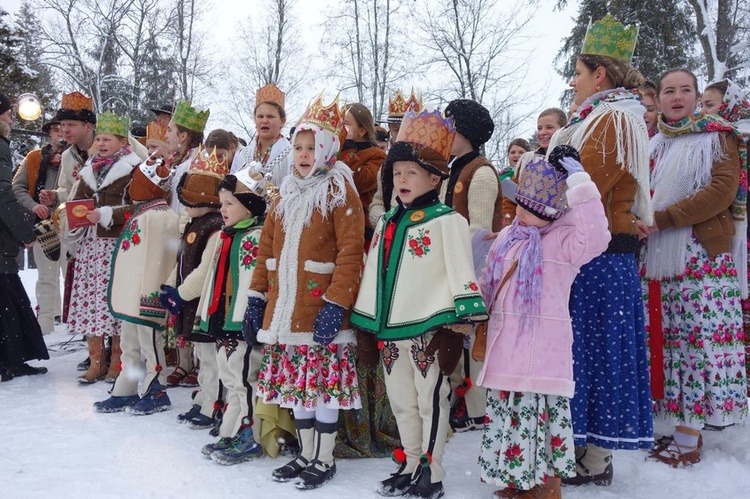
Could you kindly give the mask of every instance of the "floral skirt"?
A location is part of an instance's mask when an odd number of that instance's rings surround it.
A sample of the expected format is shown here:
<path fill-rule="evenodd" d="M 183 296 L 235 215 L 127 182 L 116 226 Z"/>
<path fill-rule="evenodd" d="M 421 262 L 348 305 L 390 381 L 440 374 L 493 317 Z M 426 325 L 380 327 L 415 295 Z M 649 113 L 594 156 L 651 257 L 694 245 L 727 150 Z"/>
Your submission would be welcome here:
<path fill-rule="evenodd" d="M 743 336 L 745 347 L 746 360 L 750 358 L 750 299 L 745 299 L 741 301 L 742 305 L 743 323 Z M 750 363 L 746 362 L 746 380 L 748 384 L 748 396 L 750 396 Z M 747 242 L 748 248 L 748 279 L 750 283 L 750 237 Z"/>
<path fill-rule="evenodd" d="M 67 331 L 71 334 L 81 334 L 89 336 L 120 335 L 121 323 L 111 315 L 107 297 L 108 287 L 111 276 L 111 263 L 117 239 L 111 238 L 97 237 L 83 241 L 76 252 L 75 270 L 68 313 Z"/>
<path fill-rule="evenodd" d="M 546 482 L 548 476 L 555 475 L 564 478 L 575 476 L 575 456 L 569 399 L 565 397 L 539 394 L 489 390 L 487 398 L 487 409 L 479 459 L 481 481 L 506 488 L 527 490 Z"/>
<path fill-rule="evenodd" d="M 664 368 L 665 398 L 656 402 L 655 409 L 658 415 L 675 424 L 684 423 L 699 426 L 706 424 L 725 426 L 745 420 L 748 413 L 745 348 L 739 285 L 735 267 L 729 252 L 710 258 L 701 244 L 693 237 L 688 244 L 688 261 L 684 274 L 661 281 L 662 325 L 664 344 Z"/>
<path fill-rule="evenodd" d="M 356 346 L 347 344 L 313 345 L 293 345 L 269 344 L 264 347 L 258 378 L 258 396 L 266 403 L 272 403 L 289 408 L 303 408 L 313 411 L 319 402 L 326 407 L 336 409 L 361 409 L 360 391 L 355 362 Z"/>

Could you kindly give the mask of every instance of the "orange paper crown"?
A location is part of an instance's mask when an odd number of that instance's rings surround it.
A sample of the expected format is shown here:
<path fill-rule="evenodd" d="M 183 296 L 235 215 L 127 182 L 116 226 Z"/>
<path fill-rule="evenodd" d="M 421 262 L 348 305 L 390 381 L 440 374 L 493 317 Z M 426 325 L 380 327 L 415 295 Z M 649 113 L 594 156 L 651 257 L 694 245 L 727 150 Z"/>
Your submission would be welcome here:
<path fill-rule="evenodd" d="M 404 116 L 396 142 L 408 142 L 417 144 L 431 149 L 438 153 L 447 161 L 449 160 L 453 143 L 455 136 L 455 127 L 451 118 L 444 118 L 438 110 L 430 112 L 424 110 L 417 114 L 412 111 L 407 111 Z"/>
<path fill-rule="evenodd" d="M 63 94 L 60 108 L 73 111 L 88 110 L 92 111 L 94 110 L 92 98 L 88 97 L 81 93 L 76 91 L 69 94 Z"/>
<path fill-rule="evenodd" d="M 284 108 L 285 100 L 285 93 L 278 88 L 274 83 L 270 83 L 258 89 L 256 93 L 256 106 L 263 102 L 269 102 L 277 104 L 282 108 Z"/>
<path fill-rule="evenodd" d="M 421 96 L 417 98 L 414 93 L 412 88 L 410 97 L 405 100 L 399 89 L 396 93 L 396 96 L 392 99 L 389 98 L 389 105 L 388 116 L 394 118 L 402 118 L 407 111 L 412 111 L 419 114 L 423 109 L 423 104 Z"/>
<path fill-rule="evenodd" d="M 209 154 L 207 150 L 200 145 L 200 149 L 192 161 L 188 173 L 190 175 L 198 173 L 207 175 L 222 179 L 230 173 L 226 158 L 224 160 L 220 160 L 216 153 L 216 147 L 214 147 L 212 152 Z"/>
<path fill-rule="evenodd" d="M 146 128 L 146 140 L 155 140 L 166 143 L 166 126 L 160 125 L 155 122 L 150 122 Z"/>
<path fill-rule="evenodd" d="M 342 109 L 339 105 L 339 95 L 336 96 L 332 103 L 327 106 L 323 106 L 322 95 L 322 91 L 318 96 L 311 101 L 298 123 L 299 124 L 306 123 L 313 124 L 336 135 L 340 133 L 344 120 L 344 116 Z"/>

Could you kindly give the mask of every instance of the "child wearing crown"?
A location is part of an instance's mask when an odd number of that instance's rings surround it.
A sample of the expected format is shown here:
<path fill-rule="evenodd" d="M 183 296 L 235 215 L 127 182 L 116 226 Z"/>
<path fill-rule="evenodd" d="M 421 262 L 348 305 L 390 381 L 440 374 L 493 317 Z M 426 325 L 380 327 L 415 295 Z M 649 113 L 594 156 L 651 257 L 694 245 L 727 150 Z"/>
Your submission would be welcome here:
<path fill-rule="evenodd" d="M 141 159 L 131 151 L 128 141 L 129 119 L 106 112 L 98 116 L 98 125 L 95 143 L 97 154 L 89 158 L 79 173 L 79 180 L 71 194 L 69 200 L 93 199 L 95 208 L 86 214 L 86 219 L 93 225 L 76 229 L 70 234 L 77 242 L 75 269 L 72 285 L 67 328 L 69 333 L 83 335 L 87 339 L 90 362 L 90 368 L 78 378 L 81 383 L 93 383 L 106 377 L 113 380 L 119 375 L 120 351 L 119 347 L 121 323 L 110 312 L 107 297 L 107 288 L 111 275 L 111 261 L 118 237 L 132 210 L 132 205 L 127 190 L 133 168 L 141 163 Z M 106 336 L 112 336 L 112 350 L 109 372 L 106 364 L 104 340 Z"/>
<path fill-rule="evenodd" d="M 386 213 L 377 225 L 364 272 L 362 287 L 352 314 L 352 325 L 376 335 L 382 346 L 382 359 L 387 393 L 396 419 L 403 448 L 394 452 L 394 459 L 399 465 L 397 472 L 381 483 L 379 492 L 385 496 L 407 495 L 411 497 L 437 498 L 444 495 L 442 457 L 449 426 L 448 385 L 447 376 L 454 370 L 462 349 L 464 335 L 471 331 L 471 323 L 487 319 L 473 269 L 468 223 L 461 215 L 439 202 L 437 188 L 441 180 L 448 176 L 447 162 L 455 134 L 451 119 L 444 120 L 440 113 L 424 111 L 418 115 L 406 113 L 396 142 L 389 152 L 384 167 L 392 172 L 398 205 Z"/>
<path fill-rule="evenodd" d="M 227 162 L 218 160 L 217 155 L 202 149 L 192 161 L 190 169 L 178 180 L 177 191 L 178 198 L 190 220 L 184 228 L 176 266 L 161 289 L 160 301 L 171 314 L 170 339 L 178 350 L 178 364 L 174 372 L 167 377 L 167 383 L 171 386 L 179 384 L 193 368 L 193 352 L 201 368 L 197 374 L 197 382 L 200 389 L 195 395 L 191 409 L 179 415 L 177 419 L 195 429 L 207 428 L 215 425 L 224 406 L 223 388 L 219 380 L 215 338 L 198 328 L 193 329 L 203 286 L 210 269 L 212 259 L 220 239 L 220 232 L 223 222 L 219 209 L 221 204 L 218 195 L 218 186 L 228 172 Z"/>
<path fill-rule="evenodd" d="M 187 101 L 181 101 L 175 106 L 175 110 L 167 126 L 165 135 L 168 155 L 167 164 L 175 170 L 175 177 L 179 180 L 188 170 L 191 163 L 204 139 L 204 132 L 207 121 L 210 115 L 210 109 L 199 111 Z M 179 215 L 182 209 L 178 198 L 175 184 L 172 191 L 171 208 Z"/>
<path fill-rule="evenodd" d="M 221 204 L 220 212 L 224 223 L 203 287 L 196 317 L 196 327 L 214 339 L 217 351 L 216 360 L 220 380 L 226 390 L 226 408 L 219 431 L 220 440 L 203 448 L 202 453 L 219 464 L 230 465 L 260 457 L 264 451 L 256 440 L 253 430 L 252 391 L 250 383 L 250 375 L 258 366 L 253 364 L 252 349 L 254 341 L 247 341 L 243 334 L 242 322 L 247 302 L 245 296 L 257 265 L 261 230 L 259 220 L 266 212 L 266 185 L 261 173 L 246 169 L 234 175 L 227 175 L 218 185 L 218 194 Z"/>
<path fill-rule="evenodd" d="M 278 481 L 296 480 L 297 488 L 308 489 L 320 487 L 337 473 L 333 455 L 338 427 L 339 410 L 359 409 L 361 405 L 355 363 L 355 334 L 349 325 L 348 316 L 359 282 L 364 240 L 364 214 L 350 169 L 336 158 L 340 145 L 338 135 L 344 122 L 337 100 L 325 108 L 320 95 L 308 107 L 293 135 L 294 172 L 281 183 L 279 199 L 270 208 L 263 231 L 257 265 L 250 288 L 244 327 L 249 335 L 257 334 L 257 341 L 265 343 L 258 381 L 258 396 L 266 403 L 272 403 L 293 409 L 300 448 L 300 454 L 287 464 L 273 471 L 272 477 Z"/>
<path fill-rule="evenodd" d="M 147 415 L 169 409 L 172 405 L 165 390 L 166 375 L 163 371 L 165 363 L 162 332 L 166 322 L 166 311 L 160 304 L 158 298 L 159 286 L 167 278 L 169 267 L 165 263 L 174 261 L 177 253 L 178 229 L 178 218 L 165 199 L 170 191 L 172 172 L 159 161 L 151 164 L 147 161 L 134 169 L 128 191 L 130 199 L 135 203 L 131 216 L 127 219 L 114 248 L 112 271 L 107 291 L 108 302 L 113 316 L 123 321 L 120 345 L 122 362 L 120 375 L 116 379 L 109 399 L 93 404 L 97 412 L 107 413 L 125 410 L 136 415 Z M 141 367 L 141 357 L 146 358 L 145 375 Z M 142 397 L 138 396 L 138 381 L 142 382 Z"/>
<path fill-rule="evenodd" d="M 512 224 L 504 229 L 492 245 L 480 282 L 483 295 L 490 308 L 485 361 L 476 383 L 489 389 L 486 418 L 479 462 L 482 469 L 481 480 L 505 488 L 495 494 L 500 497 L 560 497 L 561 479 L 575 476 L 575 460 L 570 404 L 574 391 L 571 350 L 573 337 L 568 301 L 571 285 L 580 268 L 605 250 L 610 239 L 606 218 L 598 190 L 580 164 L 577 151 L 569 146 L 561 146 L 552 151 L 549 162 L 538 155 L 522 171 L 515 199 L 517 215 Z"/>

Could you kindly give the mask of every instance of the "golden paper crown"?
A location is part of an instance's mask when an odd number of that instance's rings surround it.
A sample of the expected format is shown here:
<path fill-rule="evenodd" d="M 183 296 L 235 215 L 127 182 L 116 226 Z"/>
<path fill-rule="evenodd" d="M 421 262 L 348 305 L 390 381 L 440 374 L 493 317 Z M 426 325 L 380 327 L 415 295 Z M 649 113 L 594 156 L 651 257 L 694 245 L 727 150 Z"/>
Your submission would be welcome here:
<path fill-rule="evenodd" d="M 166 126 L 160 125 L 155 122 L 149 122 L 146 128 L 146 140 L 155 140 L 160 141 L 166 143 Z"/>
<path fill-rule="evenodd" d="M 269 102 L 277 104 L 282 108 L 284 108 L 285 100 L 285 93 L 278 88 L 274 83 L 270 83 L 258 89 L 256 93 L 256 106 L 261 103 L 265 102 Z"/>
<path fill-rule="evenodd" d="M 75 111 L 86 110 L 92 111 L 94 110 L 92 98 L 88 97 L 81 93 L 76 91 L 69 94 L 63 94 L 60 108 Z"/>
<path fill-rule="evenodd" d="M 432 112 L 425 110 L 417 114 L 412 111 L 407 111 L 404 116 L 396 142 L 406 142 L 415 143 L 433 150 L 439 154 L 447 161 L 449 160 L 453 143 L 455 136 L 455 127 L 451 118 L 444 118 L 438 110 Z"/>
<path fill-rule="evenodd" d="M 176 171 L 164 165 L 163 159 L 159 158 L 153 161 L 150 158 L 140 164 L 138 168 L 143 175 L 147 179 L 155 186 L 164 191 L 170 190 L 172 179 Z"/>
<path fill-rule="evenodd" d="M 421 96 L 417 99 L 412 88 L 410 97 L 405 100 L 400 90 L 397 90 L 396 95 L 393 99 L 389 98 L 389 103 L 388 118 L 402 118 L 407 111 L 412 111 L 419 114 L 424 108 Z"/>
<path fill-rule="evenodd" d="M 219 159 L 216 153 L 216 147 L 214 147 L 212 152 L 209 154 L 207 150 L 200 145 L 198 152 L 192 161 L 189 169 L 188 174 L 192 175 L 197 173 L 211 176 L 222 179 L 230 173 L 226 157 L 222 160 Z"/>
<path fill-rule="evenodd" d="M 111 134 L 123 137 L 128 137 L 129 133 L 130 123 L 129 117 L 125 116 L 117 116 L 111 111 L 106 111 L 97 116 L 97 126 L 96 128 L 97 134 Z"/>
<path fill-rule="evenodd" d="M 594 55 L 607 56 L 619 60 L 630 62 L 632 59 L 636 44 L 639 29 L 637 25 L 624 26 L 608 14 L 607 16 L 593 24 L 589 23 L 581 52 L 582 55 Z"/>
<path fill-rule="evenodd" d="M 204 130 L 210 114 L 210 108 L 199 112 L 196 108 L 191 106 L 190 102 L 186 101 L 181 101 L 176 106 L 171 120 L 176 124 L 189 130 L 202 133 Z"/>
<path fill-rule="evenodd" d="M 322 96 L 322 92 L 308 104 L 307 108 L 297 124 L 298 126 L 303 123 L 313 124 L 338 136 L 344 121 L 344 116 L 342 109 L 339 105 L 339 95 L 336 96 L 332 103 L 327 106 L 323 106 Z"/>

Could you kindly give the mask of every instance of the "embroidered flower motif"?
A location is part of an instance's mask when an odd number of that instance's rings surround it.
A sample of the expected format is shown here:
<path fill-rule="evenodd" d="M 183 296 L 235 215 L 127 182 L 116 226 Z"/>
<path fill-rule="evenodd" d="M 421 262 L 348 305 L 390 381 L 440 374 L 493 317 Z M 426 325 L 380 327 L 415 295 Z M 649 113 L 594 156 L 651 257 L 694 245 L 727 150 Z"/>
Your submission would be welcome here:
<path fill-rule="evenodd" d="M 259 248 L 258 242 L 255 236 L 250 236 L 240 245 L 240 254 L 239 256 L 241 264 L 245 270 L 247 270 L 255 267 Z"/>
<path fill-rule="evenodd" d="M 427 373 L 430 367 L 435 361 L 435 356 L 426 354 L 426 350 L 427 344 L 423 336 L 413 340 L 411 347 L 411 352 L 412 358 L 420 374 L 426 379 Z"/>
<path fill-rule="evenodd" d="M 126 225 L 123 229 L 121 235 L 121 247 L 123 251 L 129 250 L 132 246 L 136 246 L 141 243 L 141 239 L 139 234 L 141 233 L 141 229 L 138 224 L 138 218 L 132 220 L 132 222 Z"/>
<path fill-rule="evenodd" d="M 323 294 L 323 291 L 319 283 L 313 279 L 309 279 L 306 288 L 311 295 L 315 298 L 321 298 Z"/>
<path fill-rule="evenodd" d="M 464 285 L 464 290 L 468 291 L 472 291 L 475 292 L 479 290 L 477 283 L 473 281 L 468 282 L 470 283 Z"/>
<path fill-rule="evenodd" d="M 409 248 L 408 249 L 409 253 L 414 257 L 420 258 L 430 251 L 431 240 L 429 236 L 429 230 L 419 229 L 416 237 L 409 235 L 408 244 Z"/>
<path fill-rule="evenodd" d="M 382 353 L 383 364 L 389 376 L 395 362 L 399 357 L 399 352 L 398 348 L 394 342 L 386 341 L 383 342 Z"/>

